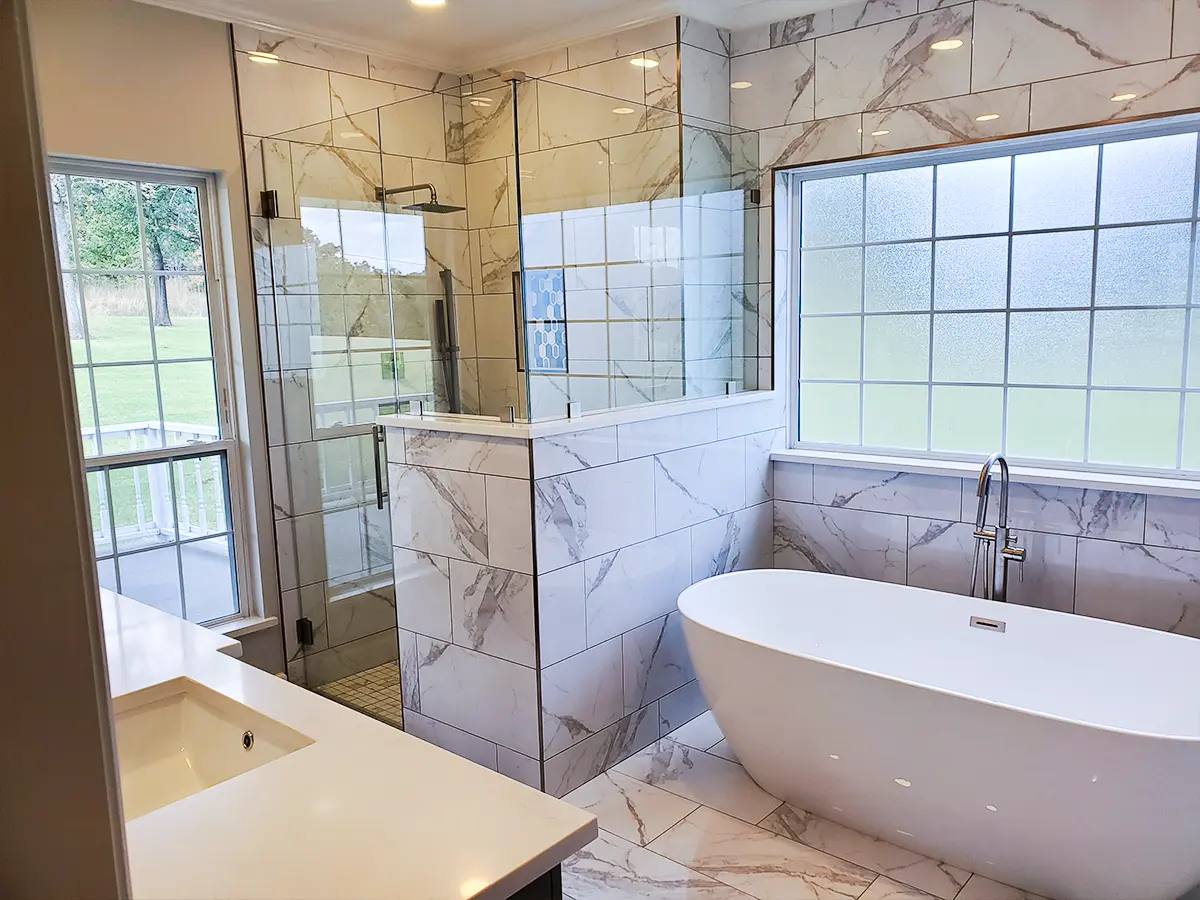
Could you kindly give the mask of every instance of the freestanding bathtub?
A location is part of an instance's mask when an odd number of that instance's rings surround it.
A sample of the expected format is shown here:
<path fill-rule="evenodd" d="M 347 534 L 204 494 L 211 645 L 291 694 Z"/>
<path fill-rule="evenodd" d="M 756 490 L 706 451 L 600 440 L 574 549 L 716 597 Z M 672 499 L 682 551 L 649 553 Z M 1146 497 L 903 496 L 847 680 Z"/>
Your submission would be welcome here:
<path fill-rule="evenodd" d="M 793 570 L 735 572 L 696 583 L 679 597 L 686 639 L 706 697 L 725 736 L 749 773 L 764 789 L 798 807 L 937 859 L 1057 900 L 1175 900 L 1200 881 L 1200 640 L 1100 620 L 846 577 Z"/>

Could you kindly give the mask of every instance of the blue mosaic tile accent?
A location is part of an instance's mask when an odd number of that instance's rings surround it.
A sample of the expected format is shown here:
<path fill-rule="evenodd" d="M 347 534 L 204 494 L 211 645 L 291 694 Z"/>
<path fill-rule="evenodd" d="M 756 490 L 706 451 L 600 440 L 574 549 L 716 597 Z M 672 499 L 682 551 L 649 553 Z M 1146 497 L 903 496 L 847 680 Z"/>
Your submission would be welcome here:
<path fill-rule="evenodd" d="M 526 321 L 527 369 L 533 373 L 565 373 L 567 369 L 564 269 L 536 269 L 526 271 L 524 278 L 524 293 Z"/>

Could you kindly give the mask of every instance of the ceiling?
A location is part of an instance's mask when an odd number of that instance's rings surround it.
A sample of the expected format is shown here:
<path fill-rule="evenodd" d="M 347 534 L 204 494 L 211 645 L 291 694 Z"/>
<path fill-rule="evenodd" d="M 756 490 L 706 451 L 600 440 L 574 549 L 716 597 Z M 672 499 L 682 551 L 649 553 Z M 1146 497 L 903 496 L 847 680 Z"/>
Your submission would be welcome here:
<path fill-rule="evenodd" d="M 844 4 L 847 0 L 556 0 L 448 0 L 442 8 L 420 9 L 406 0 L 144 0 L 154 4 L 220 20 L 270 28 L 352 49 L 376 53 L 460 75 L 669 15 L 684 14 L 726 28 L 748 28 Z"/>

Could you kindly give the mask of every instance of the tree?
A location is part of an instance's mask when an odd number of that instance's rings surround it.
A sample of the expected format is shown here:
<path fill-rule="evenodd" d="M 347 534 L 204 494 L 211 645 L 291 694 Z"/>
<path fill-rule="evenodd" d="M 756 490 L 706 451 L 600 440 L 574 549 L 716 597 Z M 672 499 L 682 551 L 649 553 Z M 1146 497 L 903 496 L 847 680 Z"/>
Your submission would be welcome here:
<path fill-rule="evenodd" d="M 75 228 L 76 266 L 97 269 L 143 269 L 141 230 L 138 213 L 138 197 L 132 182 L 74 176 L 71 180 L 71 202 Z M 171 325 L 167 286 L 170 271 L 203 270 L 197 191 L 191 186 L 145 183 L 140 185 L 142 217 L 144 221 L 146 259 L 154 286 L 153 320 L 154 326 L 167 327 Z M 66 216 L 65 180 L 62 201 L 55 192 L 55 216 Z M 82 327 L 78 335 L 72 330 L 72 337 L 82 337 Z"/>

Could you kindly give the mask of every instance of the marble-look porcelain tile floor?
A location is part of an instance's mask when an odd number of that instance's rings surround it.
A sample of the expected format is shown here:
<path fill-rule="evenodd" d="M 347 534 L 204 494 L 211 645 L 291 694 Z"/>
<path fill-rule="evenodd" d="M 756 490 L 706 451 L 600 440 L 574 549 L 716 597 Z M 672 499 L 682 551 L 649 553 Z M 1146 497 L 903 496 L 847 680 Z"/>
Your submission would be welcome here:
<path fill-rule="evenodd" d="M 397 662 L 389 662 L 318 687 L 317 691 L 328 698 L 399 728 L 403 728 L 403 713 L 400 686 L 399 666 Z"/>
<path fill-rule="evenodd" d="M 737 762 L 711 713 L 706 713 L 566 796 L 566 800 L 597 815 L 601 836 L 563 864 L 564 894 L 572 900 L 749 900 L 1007 900 L 1045 900 L 863 834 L 780 802 L 757 786 Z"/>

